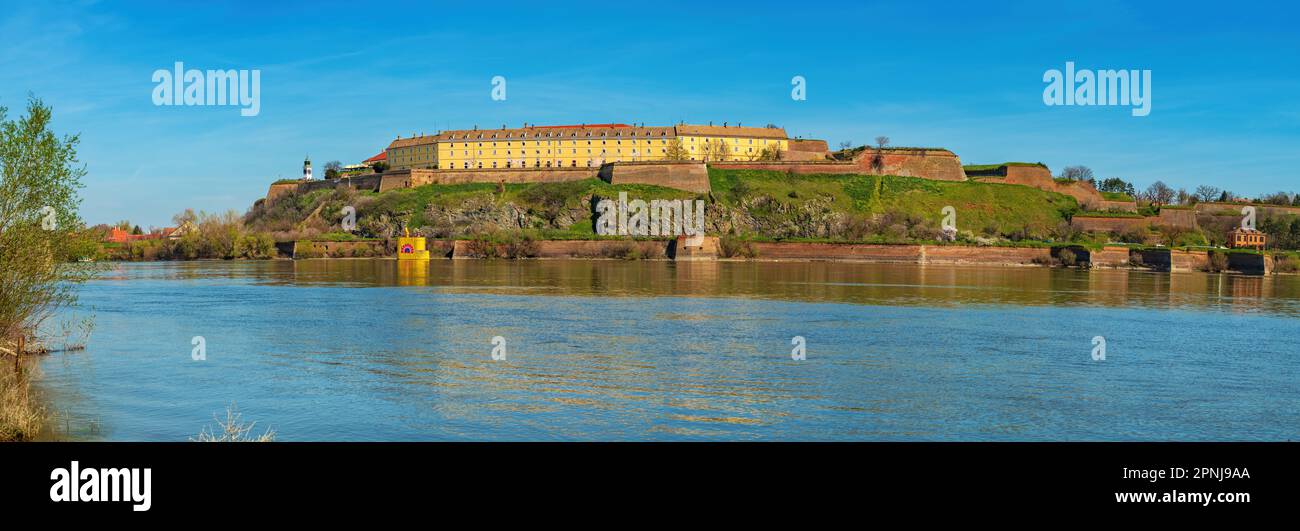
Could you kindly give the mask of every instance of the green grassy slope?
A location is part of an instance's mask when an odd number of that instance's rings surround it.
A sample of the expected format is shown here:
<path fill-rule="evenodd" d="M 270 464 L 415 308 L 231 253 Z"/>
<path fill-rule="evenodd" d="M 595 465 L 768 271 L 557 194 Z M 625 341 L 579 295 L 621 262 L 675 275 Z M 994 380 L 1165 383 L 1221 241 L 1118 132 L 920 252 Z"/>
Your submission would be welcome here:
<path fill-rule="evenodd" d="M 338 231 L 338 213 L 346 206 L 355 206 L 361 236 L 391 235 L 404 225 L 428 235 L 460 237 L 480 226 L 505 227 L 512 223 L 547 239 L 595 238 L 592 221 L 593 198 L 613 198 L 626 191 L 631 199 L 702 199 L 713 202 L 708 211 L 748 223 L 736 231 L 740 236 L 757 238 L 792 237 L 790 229 L 784 234 L 759 234 L 755 227 L 803 227 L 814 221 L 828 228 L 814 238 L 847 239 L 837 231 L 854 222 L 885 217 L 938 228 L 946 206 L 956 208 L 958 229 L 976 234 L 1015 234 L 1045 238 L 1079 208 L 1073 198 L 1028 187 L 995 183 L 934 181 L 911 177 L 825 174 L 795 175 L 774 171 L 709 169 L 712 194 L 700 194 L 649 185 L 612 185 L 598 179 L 556 183 L 505 184 L 500 192 L 497 184 L 430 185 L 380 193 L 326 190 L 280 198 L 272 206 L 258 205 L 249 213 L 248 222 L 254 229 L 275 233 L 278 239 L 296 239 Z"/>
<path fill-rule="evenodd" d="M 892 212 L 940 222 L 944 206 L 956 208 L 958 229 L 979 232 L 987 227 L 996 227 L 999 233 L 1011 233 L 1030 226 L 1044 231 L 1057 226 L 1078 210 L 1077 202 L 1071 197 L 1029 187 L 996 183 L 935 181 L 911 177 L 825 174 L 795 175 L 770 171 L 709 169 L 714 198 L 725 204 L 736 207 L 746 197 L 763 195 L 784 203 L 797 203 L 818 196 L 830 197 L 833 208 L 847 214 L 872 216 Z"/>

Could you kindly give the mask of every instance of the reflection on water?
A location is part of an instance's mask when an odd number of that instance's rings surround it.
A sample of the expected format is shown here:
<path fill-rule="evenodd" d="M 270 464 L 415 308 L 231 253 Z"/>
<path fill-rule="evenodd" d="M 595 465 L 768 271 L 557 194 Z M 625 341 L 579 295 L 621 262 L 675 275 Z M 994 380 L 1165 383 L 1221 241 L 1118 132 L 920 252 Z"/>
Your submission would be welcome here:
<path fill-rule="evenodd" d="M 772 263 L 434 260 L 426 263 L 385 260 L 316 260 L 306 261 L 124 264 L 83 290 L 82 302 L 94 309 L 97 327 L 88 351 L 47 358 L 43 384 L 59 417 L 55 437 L 122 440 L 185 440 L 233 401 L 250 418 L 273 426 L 284 440 L 659 440 L 1282 440 L 1294 438 L 1300 422 L 1300 391 L 1296 383 L 1300 278 L 1251 276 L 831 263 Z M 807 361 L 790 360 L 791 336 L 807 337 Z M 1107 361 L 1091 361 L 1092 336 L 1107 337 Z M 207 361 L 190 360 L 191 337 L 207 340 Z M 491 337 L 506 337 L 508 359 L 493 362 Z"/>

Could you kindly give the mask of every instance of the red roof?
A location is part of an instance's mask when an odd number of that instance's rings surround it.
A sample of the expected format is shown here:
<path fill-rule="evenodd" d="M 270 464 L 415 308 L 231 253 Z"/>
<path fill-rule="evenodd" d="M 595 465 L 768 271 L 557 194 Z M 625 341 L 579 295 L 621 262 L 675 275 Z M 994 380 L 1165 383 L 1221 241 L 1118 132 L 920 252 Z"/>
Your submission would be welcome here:
<path fill-rule="evenodd" d="M 363 163 L 368 163 L 382 161 L 386 161 L 387 156 L 386 155 L 386 150 L 376 155 L 363 161 Z"/>
<path fill-rule="evenodd" d="M 608 123 L 606 124 L 592 124 L 570 125 L 538 126 L 531 125 L 527 128 L 605 128 L 626 128 L 631 127 L 630 125 L 618 123 Z"/>

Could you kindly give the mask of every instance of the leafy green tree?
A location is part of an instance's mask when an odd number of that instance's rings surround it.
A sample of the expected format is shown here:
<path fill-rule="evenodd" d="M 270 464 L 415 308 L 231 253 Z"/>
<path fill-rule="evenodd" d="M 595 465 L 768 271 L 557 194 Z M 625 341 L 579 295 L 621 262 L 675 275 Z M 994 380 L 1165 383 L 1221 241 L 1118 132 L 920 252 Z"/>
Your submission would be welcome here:
<path fill-rule="evenodd" d="M 76 303 L 76 286 L 90 278 L 101 268 L 81 261 L 93 235 L 78 216 L 80 201 L 78 194 L 85 172 L 77 158 L 78 135 L 58 137 L 50 130 L 52 109 L 34 96 L 27 103 L 27 115 L 17 120 L 8 120 L 6 108 L 0 106 L 0 353 L 19 355 L 32 340 L 42 340 L 35 334 L 57 311 Z"/>

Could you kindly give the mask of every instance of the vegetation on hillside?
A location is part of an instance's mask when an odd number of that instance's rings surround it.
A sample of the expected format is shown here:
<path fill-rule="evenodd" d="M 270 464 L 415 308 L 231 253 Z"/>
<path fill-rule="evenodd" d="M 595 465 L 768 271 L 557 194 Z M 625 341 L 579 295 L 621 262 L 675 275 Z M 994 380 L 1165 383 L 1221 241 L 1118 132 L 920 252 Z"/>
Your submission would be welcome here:
<path fill-rule="evenodd" d="M 138 240 L 121 244 L 105 243 L 100 254 L 101 259 L 143 261 L 166 260 L 224 259 L 268 259 L 277 257 L 275 241 L 269 233 L 247 230 L 242 216 L 233 210 L 218 214 L 199 211 L 187 210 L 172 217 L 179 230 L 179 237 Z"/>
<path fill-rule="evenodd" d="M 738 240 L 795 240 L 905 242 L 960 239 L 984 244 L 1026 241 L 1057 241 L 1074 236 L 1067 223 L 1079 206 L 1068 196 L 1022 186 L 969 182 L 942 182 L 909 177 L 853 175 L 798 175 L 771 171 L 710 169 L 711 193 L 703 195 L 650 185 L 613 185 L 597 179 L 555 183 L 430 185 L 375 194 L 345 189 L 325 190 L 281 196 L 270 204 L 258 203 L 244 219 L 249 230 L 270 233 L 278 240 L 313 239 L 340 231 L 345 206 L 356 209 L 356 236 L 366 238 L 392 239 L 405 227 L 426 237 L 478 239 L 505 242 L 510 234 L 525 234 L 534 239 L 594 239 L 593 207 L 602 198 L 616 199 L 622 191 L 631 199 L 669 199 L 707 201 L 706 231 Z M 940 225 L 947 206 L 955 210 L 958 234 L 944 235 Z M 732 247 L 743 255 L 747 246 Z"/>

